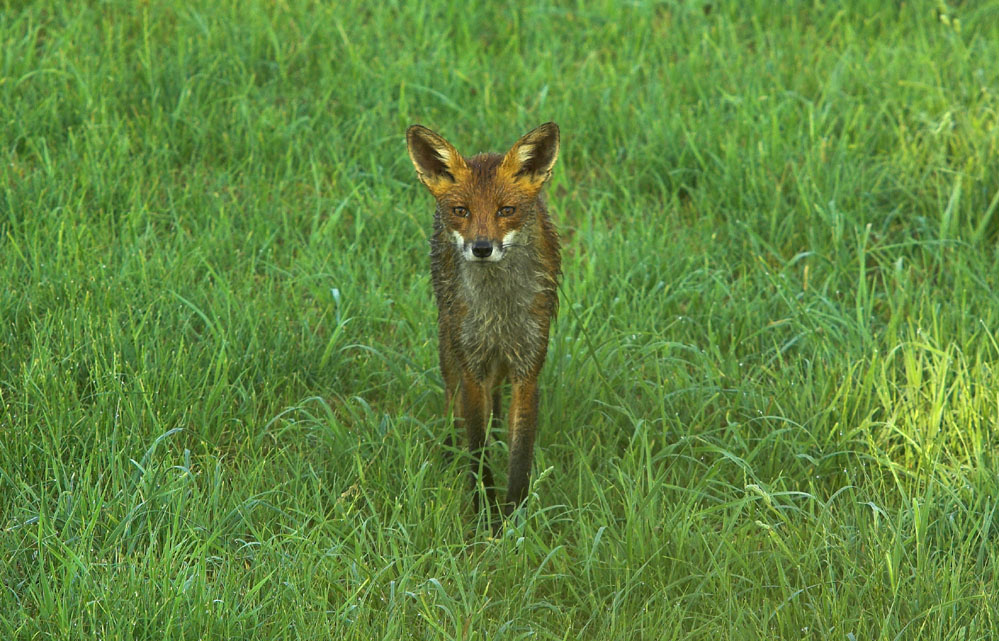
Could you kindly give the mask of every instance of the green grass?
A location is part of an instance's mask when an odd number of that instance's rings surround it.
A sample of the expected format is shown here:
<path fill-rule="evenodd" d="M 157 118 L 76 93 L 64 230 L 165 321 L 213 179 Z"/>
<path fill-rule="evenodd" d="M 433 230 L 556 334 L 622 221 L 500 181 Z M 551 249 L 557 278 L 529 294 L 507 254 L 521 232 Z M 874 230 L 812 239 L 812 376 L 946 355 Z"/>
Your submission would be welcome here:
<path fill-rule="evenodd" d="M 543 2 L 470 9 L 459 3 L 153 2 L 6 3 L 0 13 L 0 633 L 2 639 L 999 639 L 999 463 L 999 28 L 999 2 L 875 2 Z M 542 382 L 541 425 L 530 504 L 494 539 L 470 511 L 462 457 L 447 458 L 427 253 L 432 206 L 406 155 L 403 131 L 414 121 L 433 127 L 466 152 L 502 149 L 547 119 L 562 126 L 562 151 L 548 195 L 565 242 L 562 304 Z M 502 470 L 507 446 L 499 429 L 488 456 Z"/>

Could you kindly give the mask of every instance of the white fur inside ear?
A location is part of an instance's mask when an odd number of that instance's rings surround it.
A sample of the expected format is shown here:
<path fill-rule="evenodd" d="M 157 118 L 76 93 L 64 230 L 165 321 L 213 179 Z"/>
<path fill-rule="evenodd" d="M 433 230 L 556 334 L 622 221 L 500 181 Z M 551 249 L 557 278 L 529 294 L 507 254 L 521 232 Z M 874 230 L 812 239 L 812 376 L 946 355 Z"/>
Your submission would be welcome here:
<path fill-rule="evenodd" d="M 533 154 L 535 149 L 535 145 L 531 144 L 525 144 L 520 147 L 517 152 L 518 159 L 521 164 L 525 163 L 530 160 Z"/>
<path fill-rule="evenodd" d="M 455 159 L 453 155 L 447 147 L 441 146 L 434 146 L 433 149 L 438 155 L 441 159 L 444 164 L 448 167 L 453 167 Z"/>

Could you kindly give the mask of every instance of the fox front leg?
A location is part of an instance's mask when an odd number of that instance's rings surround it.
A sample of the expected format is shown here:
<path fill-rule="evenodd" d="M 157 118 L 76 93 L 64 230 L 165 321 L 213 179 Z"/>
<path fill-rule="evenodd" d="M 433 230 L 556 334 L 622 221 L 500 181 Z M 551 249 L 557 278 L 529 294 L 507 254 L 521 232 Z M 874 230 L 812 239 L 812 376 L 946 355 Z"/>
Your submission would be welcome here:
<path fill-rule="evenodd" d="M 538 393 L 536 377 L 525 381 L 514 382 L 509 420 L 509 446 L 510 452 L 506 514 L 510 514 L 527 498 L 537 425 L 538 407 Z"/>
<path fill-rule="evenodd" d="M 485 430 L 491 403 L 491 396 L 484 385 L 470 376 L 462 376 L 461 391 L 461 419 L 465 426 L 470 456 L 470 475 L 473 494 L 473 505 L 476 512 L 481 510 L 480 496 L 478 490 L 478 481 L 482 482 L 486 492 L 487 508 L 491 514 L 495 504 L 495 489 L 491 471 L 484 458 L 486 435 Z"/>

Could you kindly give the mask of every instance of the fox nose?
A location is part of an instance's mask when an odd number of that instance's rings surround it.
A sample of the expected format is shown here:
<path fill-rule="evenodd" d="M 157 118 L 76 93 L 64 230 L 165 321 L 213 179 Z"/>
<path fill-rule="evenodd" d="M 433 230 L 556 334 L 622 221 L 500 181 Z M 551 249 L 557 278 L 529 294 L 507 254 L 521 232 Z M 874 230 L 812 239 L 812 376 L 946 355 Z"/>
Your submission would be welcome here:
<path fill-rule="evenodd" d="M 471 249 L 474 256 L 478 258 L 486 258 L 490 256 L 492 252 L 492 243 L 486 240 L 477 240 L 472 243 Z"/>

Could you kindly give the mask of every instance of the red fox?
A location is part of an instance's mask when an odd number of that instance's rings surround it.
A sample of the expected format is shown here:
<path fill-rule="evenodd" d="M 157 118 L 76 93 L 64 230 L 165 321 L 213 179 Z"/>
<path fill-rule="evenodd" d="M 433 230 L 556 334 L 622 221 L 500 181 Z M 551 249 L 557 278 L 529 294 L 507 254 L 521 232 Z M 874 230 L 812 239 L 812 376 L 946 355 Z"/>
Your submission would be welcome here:
<path fill-rule="evenodd" d="M 439 354 L 447 408 L 453 407 L 468 436 L 475 511 L 480 509 L 478 494 L 474 489 L 480 470 L 491 516 L 496 505 L 491 472 L 482 460 L 489 417 L 500 420 L 500 385 L 508 379 L 513 387 L 509 420 L 509 470 L 506 515 L 526 499 L 538 416 L 538 377 L 546 358 L 550 325 L 558 310 L 557 286 L 561 273 L 560 243 L 540 191 L 550 176 L 559 152 L 559 128 L 550 121 L 522 136 L 505 155 L 486 153 L 465 158 L 439 134 L 417 124 L 407 130 L 408 151 L 419 178 L 436 200 L 431 250 L 432 283 L 438 311 Z"/>

